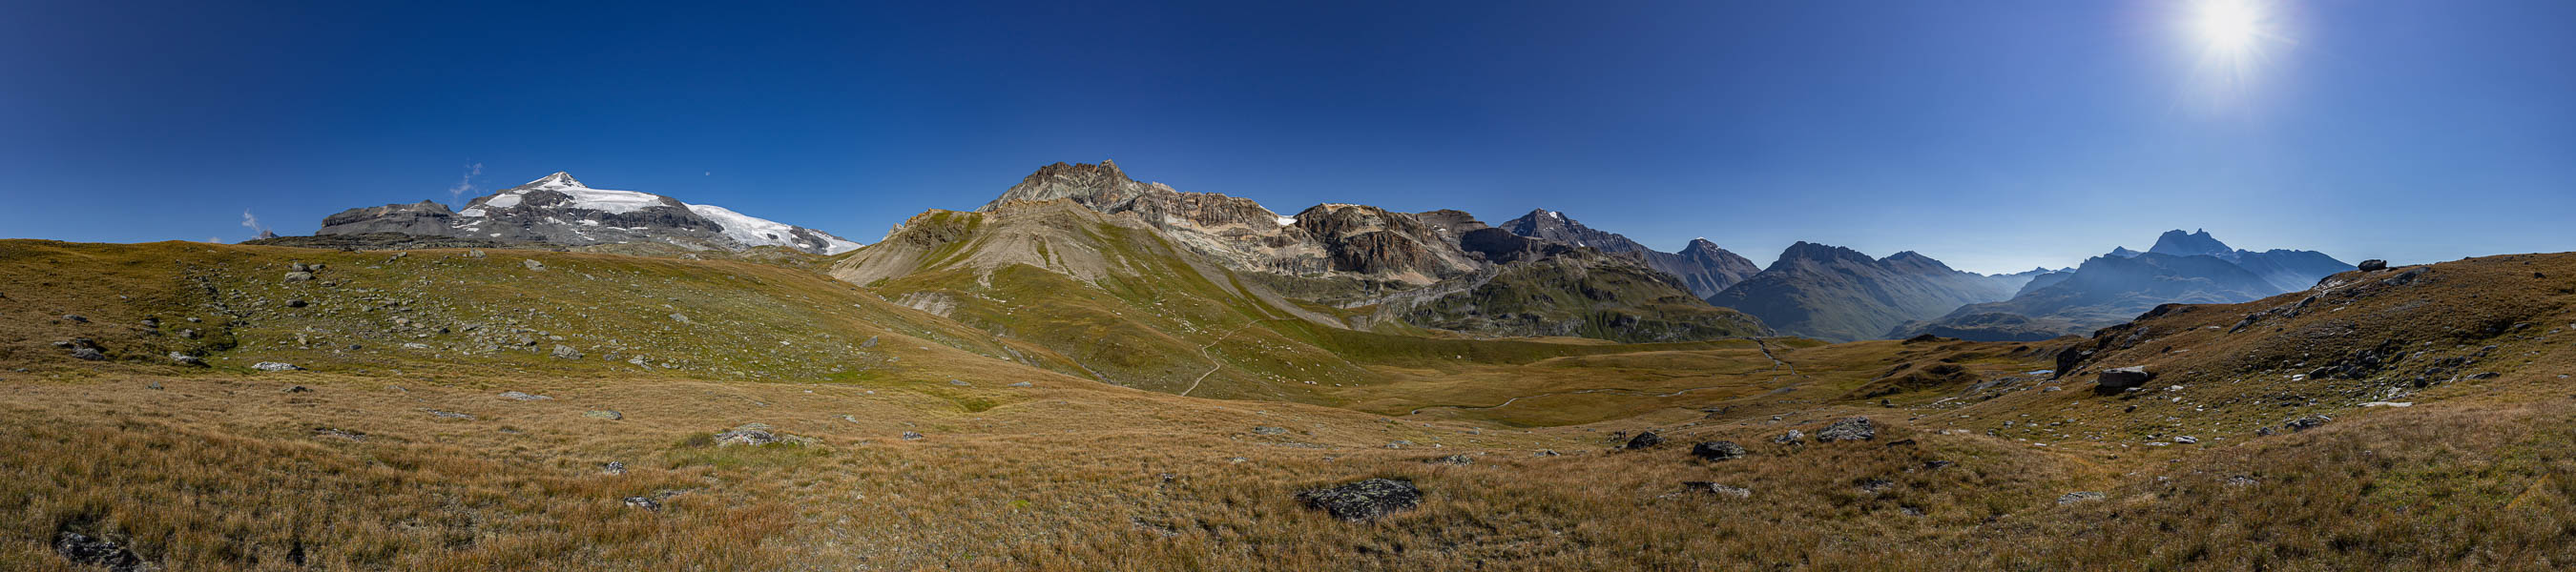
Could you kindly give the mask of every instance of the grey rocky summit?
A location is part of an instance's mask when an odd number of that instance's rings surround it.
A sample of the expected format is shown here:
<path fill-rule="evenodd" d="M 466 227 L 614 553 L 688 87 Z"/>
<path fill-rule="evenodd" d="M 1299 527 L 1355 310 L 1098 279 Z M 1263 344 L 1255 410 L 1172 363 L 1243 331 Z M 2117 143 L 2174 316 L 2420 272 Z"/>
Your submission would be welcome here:
<path fill-rule="evenodd" d="M 1424 497 L 1411 481 L 1377 478 L 1373 478 L 1336 486 L 1309 490 L 1298 493 L 1297 498 L 1303 505 L 1323 511 L 1337 519 L 1355 522 L 1373 520 L 1416 507 Z"/>
<path fill-rule="evenodd" d="M 663 243 L 693 250 L 742 250 L 763 246 L 779 246 L 816 254 L 833 255 L 856 249 L 861 245 L 820 231 L 748 216 L 721 207 L 685 203 L 671 197 L 641 192 L 590 188 L 566 173 L 558 172 L 528 183 L 474 199 L 456 211 L 433 201 L 352 209 L 326 217 L 317 235 L 358 235 L 383 233 L 544 243 L 575 246 L 618 243 Z"/>

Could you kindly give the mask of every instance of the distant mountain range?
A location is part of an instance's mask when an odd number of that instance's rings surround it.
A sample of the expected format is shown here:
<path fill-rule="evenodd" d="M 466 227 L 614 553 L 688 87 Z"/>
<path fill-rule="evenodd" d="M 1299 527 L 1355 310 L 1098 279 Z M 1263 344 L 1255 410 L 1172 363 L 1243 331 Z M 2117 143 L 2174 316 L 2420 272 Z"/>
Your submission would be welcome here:
<path fill-rule="evenodd" d="M 689 249 L 740 250 L 764 246 L 780 246 L 816 254 L 833 255 L 857 249 L 861 244 L 819 231 L 749 216 L 719 206 L 690 204 L 665 196 L 641 192 L 590 188 L 563 171 L 468 202 L 464 209 L 451 211 L 446 205 L 430 201 L 346 210 L 325 218 L 317 235 L 355 235 L 380 233 L 493 240 L 504 242 L 538 242 L 573 246 L 618 243 L 664 243 Z"/>
<path fill-rule="evenodd" d="M 1891 328 L 1907 322 L 1935 318 L 1964 305 L 2005 300 L 2038 272 L 2003 275 L 1987 275 L 1955 270 L 1934 259 L 1909 250 L 1878 259 L 1848 248 L 1800 242 L 1788 247 L 1771 266 L 1707 299 L 1713 304 L 1743 311 L 1756 317 L 1777 332 L 1840 341 L 1878 338 Z"/>
<path fill-rule="evenodd" d="M 1487 336 L 1583 336 L 1619 341 L 1693 340 L 1772 333 L 1842 341 L 1929 334 L 1981 340 L 2030 340 L 2088 332 L 2168 302 L 2237 302 L 2297 289 L 2352 266 L 2315 251 L 2234 249 L 2204 231 L 2165 233 L 2145 252 L 2118 247 L 2077 267 L 1994 275 L 1960 271 L 1911 250 L 1878 259 L 1847 248 L 1799 241 L 1765 268 L 1702 238 L 1675 252 L 1660 252 L 1619 234 L 1586 226 L 1560 211 L 1539 208 L 1492 226 L 1463 211 L 1395 212 L 1367 205 L 1326 202 L 1285 216 L 1248 199 L 1135 180 L 1115 163 L 1044 165 L 971 213 L 933 210 L 888 232 L 901 242 L 840 263 L 833 274 L 862 285 L 967 268 L 976 286 L 934 280 L 891 293 L 919 308 L 943 313 L 990 297 L 988 283 L 1019 265 L 1056 274 L 1122 299 L 1183 289 L 1169 273 L 1182 268 L 1222 285 L 1223 293 L 1197 292 L 1209 305 L 1258 305 L 1260 320 L 1286 316 L 1340 328 L 1388 331 L 1426 329 Z M 862 245 L 823 232 L 648 193 L 592 188 L 560 172 L 468 202 L 458 211 L 433 201 L 352 209 L 325 218 L 318 239 L 271 239 L 352 247 L 465 247 L 487 244 L 668 245 L 626 253 L 783 247 L 812 254 L 839 256 Z M 1074 303 L 1052 291 L 1027 303 Z M 1080 340 L 1067 336 L 1059 349 L 1078 356 Z M 1123 320 L 1128 311 L 1110 310 L 1087 319 Z"/>
<path fill-rule="evenodd" d="M 2323 278 L 2355 267 L 2315 251 L 2272 250 L 2261 252 L 2233 249 L 2203 230 L 2189 233 L 2174 229 L 2163 234 L 2145 253 L 2122 248 L 2088 260 L 2072 272 L 2042 274 L 2009 300 L 1962 306 L 1936 319 L 1902 325 L 1886 333 L 1889 338 L 1925 334 L 1985 341 L 2031 341 L 2065 335 L 2085 335 L 2098 328 L 2125 322 L 2164 303 L 2238 303 L 2313 286 Z"/>

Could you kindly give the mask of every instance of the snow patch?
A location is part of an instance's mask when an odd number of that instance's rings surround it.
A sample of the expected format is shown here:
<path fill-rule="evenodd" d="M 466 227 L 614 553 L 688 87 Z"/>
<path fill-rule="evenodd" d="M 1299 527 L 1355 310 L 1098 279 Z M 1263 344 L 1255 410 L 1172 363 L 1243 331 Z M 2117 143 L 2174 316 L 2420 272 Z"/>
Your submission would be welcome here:
<path fill-rule="evenodd" d="M 1276 223 L 1280 226 L 1290 226 L 1297 223 L 1298 219 L 1294 217 L 1276 217 Z"/>
<path fill-rule="evenodd" d="M 794 226 L 749 216 L 721 207 L 710 205 L 687 205 L 691 211 L 718 224 L 725 235 L 748 246 L 785 246 L 793 248 L 802 246 L 782 237 L 794 237 Z M 859 248 L 859 244 L 815 232 L 824 241 L 823 250 L 824 255 L 835 255 Z"/>

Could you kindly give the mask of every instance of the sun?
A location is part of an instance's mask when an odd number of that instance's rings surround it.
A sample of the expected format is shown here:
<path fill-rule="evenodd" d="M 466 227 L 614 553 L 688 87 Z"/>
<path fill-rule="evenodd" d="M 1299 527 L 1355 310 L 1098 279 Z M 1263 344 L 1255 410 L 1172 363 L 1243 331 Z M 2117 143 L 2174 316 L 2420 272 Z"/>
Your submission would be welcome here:
<path fill-rule="evenodd" d="M 2200 85 L 2211 95 L 2233 99 L 2246 93 L 2268 56 L 2267 50 L 2292 43 L 2282 32 L 2281 17 L 2272 11 L 2278 7 L 2269 0 L 2187 0 L 2185 13 L 2180 15 L 2182 32 L 2188 46 L 2197 53 L 2195 66 Z"/>
<path fill-rule="evenodd" d="M 2194 6 L 2192 29 L 2211 55 L 2234 57 L 2246 55 L 2255 48 L 2258 41 L 2267 35 L 2268 18 L 2262 7 L 2253 0 L 2200 0 Z"/>

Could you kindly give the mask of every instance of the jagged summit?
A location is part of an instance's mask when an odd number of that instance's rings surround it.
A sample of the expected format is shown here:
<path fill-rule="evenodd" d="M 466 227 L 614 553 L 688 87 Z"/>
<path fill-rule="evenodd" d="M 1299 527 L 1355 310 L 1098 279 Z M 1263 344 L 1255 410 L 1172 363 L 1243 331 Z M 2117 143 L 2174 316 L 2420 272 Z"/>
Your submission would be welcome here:
<path fill-rule="evenodd" d="M 1759 271 L 1757 265 L 1702 238 L 1685 247 L 1681 252 L 1669 253 L 1657 251 L 1619 234 L 1587 227 L 1561 211 L 1537 208 L 1522 216 L 1495 226 L 1517 235 L 1554 241 L 1574 246 L 1592 248 L 1611 254 L 1633 253 L 1642 257 L 1653 269 L 1680 279 L 1693 295 L 1706 298 Z"/>
<path fill-rule="evenodd" d="M 432 202 L 352 209 L 327 217 L 317 235 L 385 233 L 551 243 L 573 246 L 615 243 L 663 243 L 693 249 L 741 250 L 761 246 L 782 246 L 830 256 L 856 249 L 861 245 L 823 232 L 749 216 L 719 206 L 687 204 L 671 197 L 644 192 L 590 188 L 566 172 L 558 171 L 527 183 L 473 199 L 457 210 Z"/>
<path fill-rule="evenodd" d="M 2233 248 L 2216 239 L 2203 228 L 2190 234 L 2177 229 L 2164 232 L 2148 252 L 2178 256 L 2207 255 L 2224 257 L 2235 252 Z"/>

